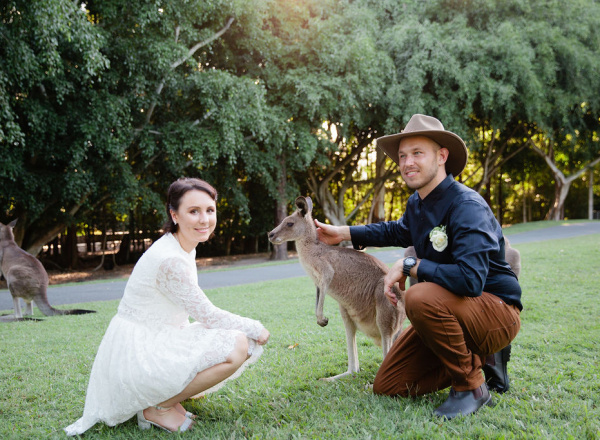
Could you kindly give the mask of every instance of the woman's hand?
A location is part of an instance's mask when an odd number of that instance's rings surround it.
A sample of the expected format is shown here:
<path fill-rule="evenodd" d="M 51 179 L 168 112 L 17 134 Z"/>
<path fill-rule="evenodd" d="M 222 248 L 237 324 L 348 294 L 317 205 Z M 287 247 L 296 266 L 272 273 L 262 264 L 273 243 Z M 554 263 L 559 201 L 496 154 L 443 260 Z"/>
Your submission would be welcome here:
<path fill-rule="evenodd" d="M 263 329 L 258 339 L 257 338 L 257 343 L 260 345 L 264 345 L 268 342 L 270 335 L 269 331 L 265 328 L 263 328 Z"/>

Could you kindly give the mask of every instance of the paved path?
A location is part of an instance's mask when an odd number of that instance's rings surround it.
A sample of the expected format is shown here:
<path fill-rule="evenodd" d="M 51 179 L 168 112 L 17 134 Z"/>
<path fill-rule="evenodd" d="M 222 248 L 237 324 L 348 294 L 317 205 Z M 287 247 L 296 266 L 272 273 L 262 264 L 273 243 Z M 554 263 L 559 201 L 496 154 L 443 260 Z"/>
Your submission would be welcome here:
<path fill-rule="evenodd" d="M 205 290 L 214 288 L 296 277 L 305 276 L 305 272 L 297 260 L 293 260 L 288 263 L 271 265 L 262 267 L 247 267 L 241 266 L 225 271 L 207 271 L 213 268 L 199 270 L 199 284 Z M 113 300 L 121 298 L 126 284 L 126 280 L 100 282 L 50 286 L 48 290 L 49 303 L 53 306 L 94 301 Z M 573 237 L 579 235 L 596 234 L 600 233 L 600 221 L 566 224 L 534 231 L 515 234 L 507 234 L 513 247 L 523 243 Z M 392 263 L 403 257 L 404 248 L 392 248 L 373 251 L 375 256 L 387 264 Z M 13 310 L 12 298 L 7 289 L 0 290 L 0 310 Z M 268 260 L 256 260 L 252 263 L 264 263 Z"/>

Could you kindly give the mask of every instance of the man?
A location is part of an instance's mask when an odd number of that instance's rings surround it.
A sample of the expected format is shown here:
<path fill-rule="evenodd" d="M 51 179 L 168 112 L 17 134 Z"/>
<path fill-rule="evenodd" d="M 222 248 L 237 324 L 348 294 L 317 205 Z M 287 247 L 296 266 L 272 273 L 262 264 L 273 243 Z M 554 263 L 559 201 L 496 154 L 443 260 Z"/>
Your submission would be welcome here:
<path fill-rule="evenodd" d="M 415 114 L 402 132 L 377 139 L 377 146 L 398 164 L 402 176 L 408 187 L 417 191 L 409 198 L 404 216 L 400 220 L 353 227 L 338 227 L 316 222 L 320 240 L 330 245 L 351 239 L 355 248 L 362 249 L 367 246 L 414 246 L 418 258 L 407 257 L 395 263 L 385 278 L 385 294 L 394 305 L 398 300 L 392 293 L 391 286 L 398 281 L 403 289 L 408 275 L 420 281 L 405 291 L 405 309 L 411 323 L 397 339 L 384 360 L 376 376 L 373 389 L 375 393 L 396 396 L 416 396 L 451 387 L 447 400 L 434 411 L 436 415 L 450 419 L 457 416 L 470 414 L 492 402 L 488 387 L 500 392 L 506 391 L 509 385 L 506 367 L 510 351 L 510 344 L 520 329 L 521 291 L 517 278 L 505 260 L 503 231 L 484 199 L 477 193 L 453 179 L 463 171 L 467 161 L 467 147 L 459 136 L 445 129 L 440 121 L 433 117 Z"/>

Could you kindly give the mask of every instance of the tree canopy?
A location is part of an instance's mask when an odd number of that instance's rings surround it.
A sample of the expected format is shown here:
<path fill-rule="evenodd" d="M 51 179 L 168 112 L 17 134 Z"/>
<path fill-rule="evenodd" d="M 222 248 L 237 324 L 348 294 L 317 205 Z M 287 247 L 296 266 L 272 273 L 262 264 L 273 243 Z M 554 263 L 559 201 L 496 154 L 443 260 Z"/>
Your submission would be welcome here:
<path fill-rule="evenodd" d="M 0 144 L 3 159 L 0 166 L 0 218 L 19 218 L 16 235 L 23 248 L 35 254 L 65 230 L 110 228 L 148 233 L 159 230 L 165 218 L 164 197 L 168 185 L 180 176 L 198 176 L 212 182 L 219 190 L 220 223 L 215 241 L 205 247 L 207 252 L 223 253 L 255 251 L 268 248 L 266 234 L 287 212 L 291 201 L 299 194 L 314 196 L 316 214 L 338 225 L 399 217 L 408 193 L 391 162 L 375 152 L 374 138 L 401 130 L 414 112 L 433 115 L 468 142 L 470 162 L 461 179 L 486 197 L 501 222 L 560 218 L 579 211 L 580 196 L 569 202 L 568 189 L 584 190 L 588 173 L 599 161 L 600 73 L 599 5 L 592 0 L 565 2 L 540 0 L 396 1 L 305 0 L 297 3 L 283 0 L 169 0 L 131 3 L 120 0 L 73 2 L 69 0 L 8 0 L 0 5 Z"/>

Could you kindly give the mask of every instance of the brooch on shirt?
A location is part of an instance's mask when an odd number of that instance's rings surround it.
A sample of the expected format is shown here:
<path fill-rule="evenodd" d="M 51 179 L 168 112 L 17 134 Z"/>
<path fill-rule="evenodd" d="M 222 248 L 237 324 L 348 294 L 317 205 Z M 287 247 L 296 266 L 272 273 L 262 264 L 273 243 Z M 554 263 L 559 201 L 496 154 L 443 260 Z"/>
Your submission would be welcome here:
<path fill-rule="evenodd" d="M 447 247 L 448 243 L 448 237 L 446 233 L 446 226 L 438 226 L 433 228 L 429 234 L 429 237 L 434 249 L 439 252 L 441 252 Z"/>

